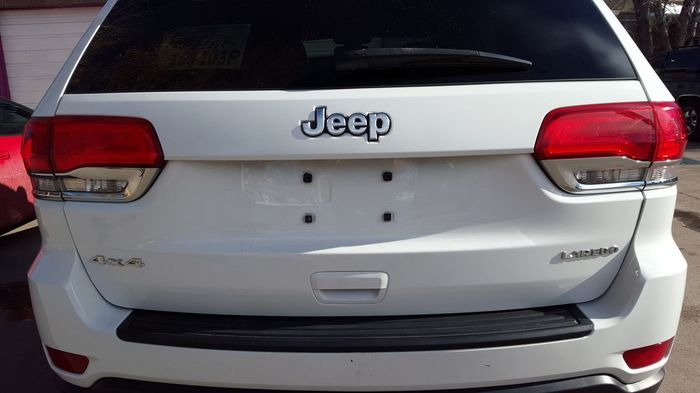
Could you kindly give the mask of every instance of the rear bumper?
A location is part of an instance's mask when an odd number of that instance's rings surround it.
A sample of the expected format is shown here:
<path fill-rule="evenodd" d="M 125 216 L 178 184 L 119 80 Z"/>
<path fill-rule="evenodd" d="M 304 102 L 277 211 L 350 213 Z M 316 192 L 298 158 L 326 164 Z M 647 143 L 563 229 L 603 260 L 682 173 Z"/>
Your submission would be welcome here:
<path fill-rule="evenodd" d="M 626 366 L 621 354 L 627 350 L 661 342 L 675 336 L 681 310 L 686 277 L 686 262 L 669 234 L 675 199 L 675 189 L 649 192 L 635 239 L 624 263 L 613 284 L 603 296 L 591 302 L 578 305 L 579 309 L 593 323 L 594 331 L 585 337 L 538 343 L 460 350 L 432 350 L 408 352 L 302 353 L 222 350 L 165 346 L 121 341 L 116 330 L 132 311 L 114 306 L 103 299 L 90 280 L 73 246 L 68 232 L 55 231 L 42 234 L 45 243 L 30 272 L 29 281 L 36 320 L 43 343 L 54 348 L 88 356 L 91 364 L 83 375 L 76 375 L 54 369 L 61 378 L 74 385 L 89 387 L 101 380 L 116 378 L 172 384 L 247 389 L 365 392 L 455 390 L 498 388 L 531 384 L 550 384 L 554 381 L 588 380 L 589 376 L 609 376 L 611 381 L 579 391 L 604 392 L 644 391 L 638 384 L 657 376 L 667 359 L 643 369 L 633 370 Z M 62 209 L 39 209 L 42 232 L 57 222 L 65 222 Z M 537 392 L 567 390 L 541 390 Z"/>
<path fill-rule="evenodd" d="M 644 380 L 633 384 L 624 384 L 609 376 L 593 376 L 533 384 L 501 387 L 486 389 L 468 389 L 437 391 L 443 393 L 591 393 L 657 393 L 665 374 L 662 369 L 661 371 Z M 65 393 L 180 393 L 291 393 L 292 391 L 269 391 L 260 390 L 254 391 L 233 389 L 211 388 L 199 388 L 187 386 L 158 383 L 145 383 L 137 381 L 114 379 L 105 379 L 97 382 L 91 389 L 84 389 L 63 382 L 60 387 L 61 391 Z M 418 393 L 430 393 L 424 391 Z"/>

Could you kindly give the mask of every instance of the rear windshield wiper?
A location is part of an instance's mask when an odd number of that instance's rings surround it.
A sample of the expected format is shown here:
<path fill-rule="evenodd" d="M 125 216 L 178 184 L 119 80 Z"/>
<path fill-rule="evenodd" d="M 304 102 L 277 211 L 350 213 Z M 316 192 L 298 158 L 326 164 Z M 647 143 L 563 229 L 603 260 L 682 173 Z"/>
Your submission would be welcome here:
<path fill-rule="evenodd" d="M 404 68 L 448 68 L 453 67 L 478 69 L 480 71 L 516 71 L 525 70 L 532 67 L 532 62 L 527 60 L 509 56 L 481 51 L 454 49 L 424 48 L 369 48 L 343 51 L 340 47 L 336 52 L 335 59 L 335 70 L 339 72 Z"/>

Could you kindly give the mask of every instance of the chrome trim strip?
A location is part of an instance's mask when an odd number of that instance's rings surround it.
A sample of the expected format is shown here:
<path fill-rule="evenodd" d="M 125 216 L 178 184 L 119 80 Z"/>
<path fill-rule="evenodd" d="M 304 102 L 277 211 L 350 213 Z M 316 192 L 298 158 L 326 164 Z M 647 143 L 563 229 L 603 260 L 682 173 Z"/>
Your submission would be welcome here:
<path fill-rule="evenodd" d="M 677 159 L 679 160 L 675 160 L 659 161 L 653 162 L 650 168 L 662 167 L 667 166 L 673 166 L 680 165 L 682 161 L 681 159 Z"/>
<path fill-rule="evenodd" d="M 649 190 L 653 190 L 657 189 L 670 187 L 675 186 L 678 182 L 678 177 L 665 181 L 651 182 L 646 182 L 645 188 L 644 189 L 645 191 Z"/>
<path fill-rule="evenodd" d="M 33 193 L 34 197 L 40 199 L 45 200 L 62 201 L 63 199 L 60 192 L 43 191 L 39 190 L 33 190 Z"/>
<path fill-rule="evenodd" d="M 609 191 L 630 191 L 634 190 L 641 191 L 645 187 L 646 181 L 634 181 L 632 182 L 626 182 L 610 183 L 595 185 L 577 184 L 575 193 L 611 192 Z"/>

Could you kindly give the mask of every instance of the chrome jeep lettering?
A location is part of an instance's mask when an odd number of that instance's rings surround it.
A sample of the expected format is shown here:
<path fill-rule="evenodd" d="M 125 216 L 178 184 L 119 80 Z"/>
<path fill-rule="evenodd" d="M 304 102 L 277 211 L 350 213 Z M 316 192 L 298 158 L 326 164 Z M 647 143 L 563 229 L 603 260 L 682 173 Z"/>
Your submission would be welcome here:
<path fill-rule="evenodd" d="M 327 107 L 315 107 L 313 115 L 313 120 L 305 120 L 300 122 L 302 133 L 305 135 L 312 138 L 318 137 L 325 133 L 335 137 L 339 137 L 348 132 L 351 136 L 359 136 L 366 135 L 369 142 L 379 142 L 380 137 L 386 135 L 390 132 L 392 123 L 391 119 L 388 114 L 382 112 L 362 114 L 363 113 L 354 113 L 347 117 L 337 112 L 326 117 Z"/>

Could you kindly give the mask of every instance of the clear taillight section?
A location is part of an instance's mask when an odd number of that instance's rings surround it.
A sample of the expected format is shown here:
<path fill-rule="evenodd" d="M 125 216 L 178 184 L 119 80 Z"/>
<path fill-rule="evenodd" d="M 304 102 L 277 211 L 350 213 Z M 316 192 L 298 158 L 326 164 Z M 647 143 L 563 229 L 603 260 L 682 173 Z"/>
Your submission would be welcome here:
<path fill-rule="evenodd" d="M 93 116 L 61 116 L 53 118 L 33 118 L 25 125 L 22 153 L 25 165 L 31 177 L 35 196 L 44 199 L 126 202 L 139 198 L 150 186 L 164 164 L 163 153 L 153 126 L 145 119 Z"/>
<path fill-rule="evenodd" d="M 677 104 L 672 103 L 631 103 L 592 105 L 562 108 L 552 111 L 545 117 L 536 143 L 534 155 L 554 182 L 564 190 L 573 193 L 591 193 L 639 190 L 649 187 L 668 186 L 677 182 L 677 172 L 687 141 L 683 114 Z"/>

